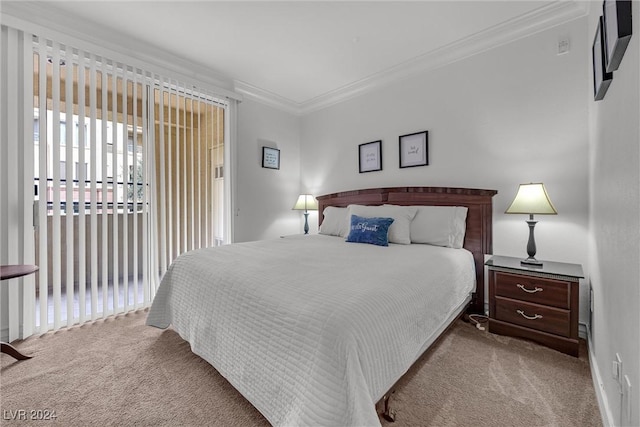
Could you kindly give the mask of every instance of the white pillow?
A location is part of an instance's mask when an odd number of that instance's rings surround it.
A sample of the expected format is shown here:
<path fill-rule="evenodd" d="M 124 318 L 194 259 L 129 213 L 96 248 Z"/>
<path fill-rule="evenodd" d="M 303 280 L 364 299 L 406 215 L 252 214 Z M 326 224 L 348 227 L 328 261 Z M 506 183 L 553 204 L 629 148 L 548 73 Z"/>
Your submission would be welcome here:
<path fill-rule="evenodd" d="M 349 217 L 347 214 L 347 208 L 328 206 L 323 210 L 323 223 L 320 225 L 319 234 L 338 236 L 343 237 L 347 236 L 349 228 Z"/>
<path fill-rule="evenodd" d="M 410 225 L 412 220 L 415 216 L 417 210 L 415 206 L 406 206 L 388 205 L 376 206 L 354 205 L 348 205 L 348 218 L 350 221 L 351 215 L 356 215 L 369 218 L 376 217 L 393 218 L 394 220 L 389 229 L 388 239 L 390 243 L 407 244 L 411 243 Z"/>
<path fill-rule="evenodd" d="M 412 243 L 421 243 L 454 248 L 462 248 L 464 240 L 466 228 L 466 219 L 468 208 L 456 206 L 416 206 L 417 212 L 411 224 L 410 230 Z"/>

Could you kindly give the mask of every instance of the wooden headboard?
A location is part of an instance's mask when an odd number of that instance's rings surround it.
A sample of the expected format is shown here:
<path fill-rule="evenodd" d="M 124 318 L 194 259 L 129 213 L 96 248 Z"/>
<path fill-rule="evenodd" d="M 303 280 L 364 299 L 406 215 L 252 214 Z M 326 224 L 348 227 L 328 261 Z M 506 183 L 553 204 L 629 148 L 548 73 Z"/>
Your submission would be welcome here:
<path fill-rule="evenodd" d="M 477 281 L 476 291 L 469 308 L 470 312 L 484 314 L 484 296 L 485 292 L 484 273 L 484 254 L 492 254 L 492 198 L 498 191 L 492 190 L 440 187 L 395 187 L 393 188 L 378 188 L 348 191 L 325 195 L 317 197 L 319 213 L 319 225 L 323 219 L 322 213 L 327 206 L 345 207 L 350 204 L 373 205 L 391 204 L 400 205 L 455 206 L 464 206 L 468 208 L 464 248 L 472 252 L 475 262 Z"/>

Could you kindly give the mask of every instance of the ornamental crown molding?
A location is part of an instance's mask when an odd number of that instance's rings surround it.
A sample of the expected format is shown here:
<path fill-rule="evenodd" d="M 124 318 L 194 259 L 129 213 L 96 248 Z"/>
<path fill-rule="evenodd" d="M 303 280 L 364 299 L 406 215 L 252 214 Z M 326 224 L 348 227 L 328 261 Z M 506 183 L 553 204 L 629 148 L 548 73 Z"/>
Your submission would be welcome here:
<path fill-rule="evenodd" d="M 299 103 L 239 81 L 234 81 L 236 90 L 245 97 L 297 115 L 306 115 L 359 96 L 398 81 L 445 66 L 452 63 L 535 34 L 588 15 L 589 1 L 558 1 L 542 7 L 523 15 L 416 57 L 360 80 L 336 89 L 304 102 Z"/>
<path fill-rule="evenodd" d="M 251 99 L 255 101 L 275 108 L 294 115 L 301 115 L 301 104 L 272 92 L 263 89 L 240 80 L 234 80 L 234 90 L 246 99 Z"/>
<path fill-rule="evenodd" d="M 0 16 L 2 24 L 20 23 L 24 26 L 50 29 L 56 33 L 83 40 L 144 61 L 215 86 L 223 95 L 240 100 L 244 97 L 294 115 L 303 116 L 362 95 L 398 81 L 436 69 L 472 56 L 588 15 L 589 11 L 589 1 L 566 0 L 551 3 L 533 11 L 408 60 L 382 71 L 303 102 L 297 102 L 240 80 L 233 80 L 199 64 L 193 64 L 186 60 L 176 61 L 175 56 L 166 54 L 162 49 L 125 38 L 102 29 L 75 21 L 71 22 L 70 18 L 45 2 L 4 2 Z"/>

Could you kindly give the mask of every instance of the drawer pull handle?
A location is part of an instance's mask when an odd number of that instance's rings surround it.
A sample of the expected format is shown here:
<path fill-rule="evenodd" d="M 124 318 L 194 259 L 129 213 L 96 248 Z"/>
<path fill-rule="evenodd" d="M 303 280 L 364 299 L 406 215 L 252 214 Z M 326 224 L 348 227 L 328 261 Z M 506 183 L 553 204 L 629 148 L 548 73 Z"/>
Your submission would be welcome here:
<path fill-rule="evenodd" d="M 520 284 L 517 284 L 517 287 L 524 291 L 528 293 L 535 293 L 543 291 L 543 288 L 535 287 L 532 291 L 531 289 L 527 289 L 524 285 Z"/>
<path fill-rule="evenodd" d="M 544 316 L 537 314 L 536 314 L 533 316 L 529 316 L 524 313 L 525 312 L 521 310 L 517 310 L 517 313 L 521 315 L 523 317 L 529 320 L 535 320 L 540 319 Z"/>

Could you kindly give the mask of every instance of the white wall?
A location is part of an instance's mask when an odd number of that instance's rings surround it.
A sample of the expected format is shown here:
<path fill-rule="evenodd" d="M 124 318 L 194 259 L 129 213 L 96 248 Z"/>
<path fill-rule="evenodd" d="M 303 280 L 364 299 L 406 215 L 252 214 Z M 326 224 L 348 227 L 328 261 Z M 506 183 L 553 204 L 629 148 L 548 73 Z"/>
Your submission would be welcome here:
<path fill-rule="evenodd" d="M 589 262 L 591 273 L 590 277 L 594 295 L 594 313 L 591 327 L 593 358 L 600 375 L 600 386 L 604 396 L 607 422 L 622 426 L 640 426 L 640 53 L 640 4 L 633 1 L 633 35 L 624 57 L 603 100 L 594 103 L 591 89 L 589 93 L 590 127 L 590 209 L 591 213 Z M 612 377 L 612 363 L 617 352 L 623 361 L 623 375 L 628 375 L 632 382 L 632 411 L 630 420 L 627 413 L 628 402 L 619 394 L 619 385 Z M 602 8 L 591 6 L 587 36 L 592 42 Z"/>
<path fill-rule="evenodd" d="M 301 212 L 291 210 L 300 192 L 300 121 L 299 117 L 256 102 L 246 99 L 238 105 L 238 130 L 236 160 L 236 174 L 235 191 L 236 195 L 234 233 L 234 242 L 275 238 L 282 235 L 302 233 Z M 280 149 L 280 170 L 261 168 L 262 146 Z"/>
<path fill-rule="evenodd" d="M 536 228 L 537 258 L 581 263 L 587 273 L 588 183 L 588 115 L 585 97 L 588 75 L 585 68 L 589 47 L 585 37 L 586 17 L 575 21 L 394 84 L 354 99 L 305 116 L 302 121 L 302 185 L 316 195 L 357 188 L 410 185 L 474 187 L 499 190 L 494 202 L 494 254 L 526 257 L 528 230 L 524 215 L 503 215 L 515 195 L 519 183 L 544 182 L 559 215 L 537 217 L 540 221 Z M 429 166 L 404 169 L 398 168 L 398 135 L 429 130 Z M 358 144 L 382 139 L 383 171 L 358 174 Z M 561 35 L 570 36 L 571 50 L 566 54 L 557 56 L 557 42 Z M 588 293 L 583 291 L 581 323 L 588 321 Z"/>

